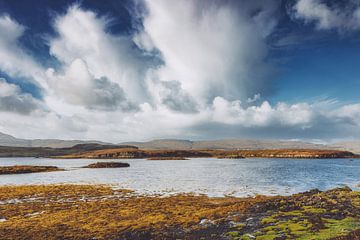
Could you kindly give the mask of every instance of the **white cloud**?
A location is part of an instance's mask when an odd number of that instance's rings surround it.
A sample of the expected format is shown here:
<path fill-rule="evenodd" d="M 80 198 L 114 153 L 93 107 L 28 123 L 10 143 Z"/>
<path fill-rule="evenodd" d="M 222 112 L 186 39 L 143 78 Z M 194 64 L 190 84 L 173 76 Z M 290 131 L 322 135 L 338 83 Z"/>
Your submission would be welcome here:
<path fill-rule="evenodd" d="M 267 82 L 271 73 L 271 66 L 266 63 L 267 48 L 265 42 L 266 32 L 266 23 L 273 27 L 274 16 L 263 15 L 263 11 L 254 16 L 250 15 L 253 6 L 248 6 L 244 3 L 240 7 L 229 4 L 212 1 L 208 2 L 196 1 L 170 1 L 161 0 L 157 1 L 145 1 L 147 10 L 143 22 L 144 28 L 135 38 L 137 43 L 146 50 L 158 49 L 165 64 L 156 70 L 156 78 L 163 82 L 170 81 L 177 81 L 184 92 L 203 106 L 212 101 L 214 97 L 221 96 L 231 99 L 245 99 L 259 92 L 266 94 L 269 89 Z"/>
<path fill-rule="evenodd" d="M 14 77 L 19 76 L 26 77 L 42 88 L 46 88 L 45 82 L 41 75 L 42 75 L 42 69 L 40 65 L 20 46 L 18 40 L 24 33 L 25 27 L 21 25 L 15 21 L 7 15 L 2 15 L 0 18 L 0 70 L 4 71 L 9 75 Z"/>
<path fill-rule="evenodd" d="M 47 73 L 47 77 L 52 90 L 59 98 L 64 100 L 71 104 L 82 106 L 90 109 L 109 110 L 115 110 L 119 109 L 124 111 L 135 110 L 136 106 L 127 100 L 124 91 L 120 88 L 118 84 L 110 81 L 105 77 L 95 78 L 90 72 L 85 62 L 80 59 L 75 59 L 65 71 L 64 75 L 57 75 L 54 71 L 54 69 L 48 69 Z"/>
<path fill-rule="evenodd" d="M 0 55 L 7 59 L 0 58 L 0 70 L 12 75 L 28 75 L 43 87 L 43 100 L 34 99 L 30 94 L 22 93 L 20 87 L 0 79 L 0 131 L 5 131 L 20 137 L 38 138 L 95 139 L 114 142 L 170 137 L 219 138 L 228 136 L 235 137 L 327 138 L 343 136 L 356 137 L 360 131 L 360 104 L 336 106 L 331 102 L 311 103 L 270 103 L 266 97 L 271 89 L 272 67 L 266 61 L 267 51 L 266 39 L 272 31 L 277 22 L 273 14 L 276 9 L 268 6 L 277 6 L 271 1 L 252 1 L 247 3 L 214 1 L 144 1 L 148 11 L 143 17 L 143 28 L 138 29 L 135 35 L 115 35 L 108 30 L 109 20 L 77 5 L 70 7 L 65 14 L 57 16 L 54 22 L 55 37 L 48 39 L 51 54 L 60 61 L 61 67 L 44 69 L 17 42 L 26 29 L 9 17 L 0 17 Z"/>
<path fill-rule="evenodd" d="M 299 126 L 300 128 L 304 128 L 311 123 L 313 116 L 313 110 L 308 104 L 304 103 L 290 105 L 283 103 L 278 103 L 274 108 L 268 103 L 270 102 L 265 101 L 259 106 L 242 107 L 240 101 L 234 101 L 230 102 L 221 97 L 215 97 L 213 104 L 212 115 L 215 122 L 239 125 L 245 127 L 262 127 L 275 125 L 292 126 Z"/>
<path fill-rule="evenodd" d="M 130 98 L 131 101 L 142 102 L 146 100 L 147 96 L 147 91 L 144 85 L 144 76 L 150 62 L 142 55 L 141 51 L 135 48 L 130 36 L 117 36 L 110 33 L 107 29 L 109 24 L 109 20 L 103 17 L 97 16 L 94 12 L 82 10 L 77 4 L 68 9 L 65 15 L 58 15 L 54 23 L 54 28 L 58 35 L 57 37 L 49 40 L 50 49 L 50 53 L 67 66 L 71 65 L 75 59 L 81 59 L 87 66 L 91 74 L 97 79 L 104 77 L 120 86 Z"/>
<path fill-rule="evenodd" d="M 30 114 L 36 111 L 42 111 L 44 110 L 41 102 L 34 98 L 30 94 L 22 92 L 20 88 L 16 85 L 8 83 L 2 78 L 0 78 L 0 112 L 4 111 L 7 112 L 12 112 L 24 115 Z"/>
<path fill-rule="evenodd" d="M 294 16 L 297 18 L 302 19 L 306 22 L 315 22 L 317 29 L 336 29 L 340 31 L 356 30 L 360 30 L 360 3 L 356 1 L 352 1 L 346 0 L 344 3 L 345 7 L 340 7 L 340 5 L 334 4 L 330 5 L 327 1 L 319 0 L 298 0 L 294 6 L 295 14 Z"/>

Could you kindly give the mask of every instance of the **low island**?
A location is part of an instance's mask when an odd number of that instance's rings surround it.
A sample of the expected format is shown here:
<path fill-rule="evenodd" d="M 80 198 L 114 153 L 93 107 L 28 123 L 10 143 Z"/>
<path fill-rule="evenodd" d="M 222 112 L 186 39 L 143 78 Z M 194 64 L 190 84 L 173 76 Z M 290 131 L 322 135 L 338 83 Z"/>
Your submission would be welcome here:
<path fill-rule="evenodd" d="M 0 175 L 9 174 L 22 174 L 29 173 L 48 172 L 58 171 L 62 171 L 64 170 L 55 166 L 41 166 L 21 165 L 16 165 L 14 166 L 1 166 L 0 169 Z"/>
<path fill-rule="evenodd" d="M 130 164 L 121 162 L 98 162 L 96 163 L 90 164 L 82 168 L 121 168 L 130 167 Z"/>

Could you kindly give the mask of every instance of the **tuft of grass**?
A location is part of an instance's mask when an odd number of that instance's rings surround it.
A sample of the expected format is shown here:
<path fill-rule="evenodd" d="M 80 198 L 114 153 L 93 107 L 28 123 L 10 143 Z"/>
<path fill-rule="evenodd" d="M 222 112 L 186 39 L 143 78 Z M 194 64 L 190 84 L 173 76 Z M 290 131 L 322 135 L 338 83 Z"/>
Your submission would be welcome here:
<path fill-rule="evenodd" d="M 303 209 L 304 207 L 304 211 L 305 213 L 318 214 L 322 214 L 326 212 L 327 210 L 322 208 L 318 208 L 311 206 L 304 206 Z"/>
<path fill-rule="evenodd" d="M 269 216 L 262 219 L 261 222 L 262 224 L 266 224 L 273 223 L 278 221 L 276 217 L 278 215 L 271 215 L 273 216 Z"/>

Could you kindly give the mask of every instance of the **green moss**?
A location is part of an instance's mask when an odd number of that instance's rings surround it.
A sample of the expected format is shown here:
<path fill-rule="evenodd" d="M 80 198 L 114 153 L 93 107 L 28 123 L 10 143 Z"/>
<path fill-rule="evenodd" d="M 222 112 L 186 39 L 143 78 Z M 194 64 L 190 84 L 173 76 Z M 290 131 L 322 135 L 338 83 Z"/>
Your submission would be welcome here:
<path fill-rule="evenodd" d="M 242 223 L 238 223 L 240 224 L 236 224 L 235 228 L 238 230 L 242 230 L 245 226 L 246 228 L 246 224 Z"/>
<path fill-rule="evenodd" d="M 326 209 L 318 208 L 311 206 L 305 206 L 303 207 L 305 212 L 307 213 L 316 214 L 322 214 L 326 212 Z"/>
<path fill-rule="evenodd" d="M 249 238 L 251 237 L 247 234 L 242 235 L 239 239 L 240 240 L 252 240 L 252 238 Z"/>
<path fill-rule="evenodd" d="M 291 220 L 286 222 L 280 222 L 273 226 L 269 226 L 263 229 L 264 234 L 256 238 L 258 239 L 272 239 L 278 234 L 285 234 L 288 236 L 293 236 L 293 238 L 304 240 L 319 240 L 328 239 L 334 237 L 348 234 L 350 232 L 360 228 L 360 221 L 356 219 L 352 218 L 346 218 L 341 220 L 323 219 L 325 223 L 326 228 L 319 231 L 315 232 L 311 230 L 312 224 L 305 220 L 296 222 Z"/>
<path fill-rule="evenodd" d="M 278 221 L 276 218 L 276 215 L 271 215 L 273 216 L 269 216 L 262 219 L 261 222 L 263 224 L 267 224 L 272 223 Z"/>
<path fill-rule="evenodd" d="M 300 210 L 293 210 L 295 211 L 284 212 L 280 212 L 279 215 L 288 216 L 296 216 L 300 217 L 303 216 L 303 212 Z"/>
<path fill-rule="evenodd" d="M 347 235 L 350 232 L 360 228 L 360 221 L 356 219 L 348 217 L 341 220 L 326 219 L 322 219 L 326 222 L 325 224 L 326 228 L 321 230 L 318 232 L 314 232 L 308 233 L 302 236 L 298 239 L 305 240 L 323 240 L 339 236 Z"/>
<path fill-rule="evenodd" d="M 311 223 L 310 223 L 306 220 L 298 221 L 291 220 L 287 221 L 281 221 L 276 224 L 275 225 L 266 227 L 262 229 L 263 234 L 262 234 L 257 237 L 260 237 L 264 239 L 273 239 L 273 237 L 275 237 L 279 234 L 283 234 L 289 237 L 292 236 L 296 236 L 294 237 L 300 236 L 305 234 L 311 229 L 312 225 Z"/>
<path fill-rule="evenodd" d="M 272 235 L 267 234 L 267 235 L 258 236 L 256 239 L 259 240 L 272 240 L 276 239 L 277 235 L 276 234 L 272 234 Z"/>
<path fill-rule="evenodd" d="M 241 236 L 239 231 L 230 231 L 232 232 L 227 232 L 226 235 L 232 239 L 236 240 L 241 238 L 239 237 Z"/>

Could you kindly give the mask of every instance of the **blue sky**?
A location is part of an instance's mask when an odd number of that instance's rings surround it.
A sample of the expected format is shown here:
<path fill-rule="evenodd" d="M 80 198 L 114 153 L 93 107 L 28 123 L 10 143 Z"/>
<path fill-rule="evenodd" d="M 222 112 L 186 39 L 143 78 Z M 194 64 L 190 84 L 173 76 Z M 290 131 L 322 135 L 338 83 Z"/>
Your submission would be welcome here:
<path fill-rule="evenodd" d="M 295 139 L 330 141 L 358 139 L 360 133 L 359 60 L 360 4 L 353 0 L 341 1 L 307 0 L 287 1 L 188 1 L 143 0 L 113 1 L 48 1 L 12 1 L 0 0 L 0 121 L 0 131 L 26 138 L 98 139 L 112 142 L 158 138 L 214 139 L 231 137 L 252 138 Z"/>

